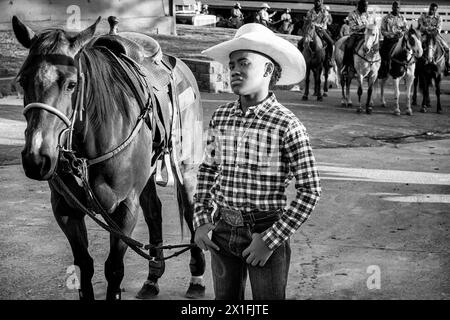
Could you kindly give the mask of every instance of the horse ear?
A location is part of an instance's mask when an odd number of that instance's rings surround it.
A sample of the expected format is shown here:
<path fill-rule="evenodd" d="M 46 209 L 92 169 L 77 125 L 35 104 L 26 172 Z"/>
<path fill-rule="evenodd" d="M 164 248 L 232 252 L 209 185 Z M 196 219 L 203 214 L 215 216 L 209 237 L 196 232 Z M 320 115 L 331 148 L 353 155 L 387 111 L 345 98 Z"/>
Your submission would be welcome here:
<path fill-rule="evenodd" d="M 78 52 L 94 35 L 98 24 L 101 20 L 101 16 L 99 16 L 95 22 L 95 23 L 79 33 L 71 39 L 72 45 L 71 43 L 71 48 L 76 52 Z"/>
<path fill-rule="evenodd" d="M 25 48 L 30 49 L 32 40 L 35 36 L 35 32 L 30 28 L 20 21 L 20 20 L 17 16 L 13 16 L 12 21 L 13 30 L 15 35 L 17 39 Z"/>

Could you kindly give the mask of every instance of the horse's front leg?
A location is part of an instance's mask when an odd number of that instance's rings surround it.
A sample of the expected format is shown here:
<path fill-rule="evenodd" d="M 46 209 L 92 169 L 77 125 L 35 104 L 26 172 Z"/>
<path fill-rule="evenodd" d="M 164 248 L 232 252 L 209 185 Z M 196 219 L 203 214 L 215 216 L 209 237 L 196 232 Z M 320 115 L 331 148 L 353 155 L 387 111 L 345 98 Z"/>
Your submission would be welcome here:
<path fill-rule="evenodd" d="M 363 85 L 363 76 L 362 76 L 358 74 L 357 78 L 358 82 L 358 87 L 357 91 L 358 99 L 358 104 L 357 113 L 361 113 L 362 111 L 362 104 L 361 99 L 363 91 L 362 87 Z"/>
<path fill-rule="evenodd" d="M 108 283 L 106 299 L 109 300 L 121 300 L 121 290 L 120 285 L 124 276 L 124 266 L 123 259 L 128 246 L 128 245 L 115 235 L 110 234 L 110 252 L 105 263 L 105 276 Z M 130 197 L 121 202 L 111 216 L 114 221 L 122 232 L 127 236 L 131 236 L 137 221 L 138 213 L 140 212 L 139 199 L 137 195 L 132 193 Z"/>
<path fill-rule="evenodd" d="M 308 100 L 309 91 L 310 73 L 311 70 L 309 66 L 308 65 L 306 69 L 305 80 L 305 90 L 302 99 L 304 101 Z"/>
<path fill-rule="evenodd" d="M 440 91 L 441 75 L 438 75 L 436 79 L 435 80 L 435 90 L 437 102 L 437 108 L 436 112 L 440 114 L 441 113 L 442 113 L 441 101 L 440 96 L 441 92 Z"/>
<path fill-rule="evenodd" d="M 412 100 L 411 104 L 415 106 L 416 104 L 417 106 L 417 88 L 419 80 L 419 77 L 415 75 L 413 75 L 413 91 Z"/>
<path fill-rule="evenodd" d="M 314 70 L 315 86 L 315 91 L 317 94 L 317 99 L 318 101 L 322 101 L 323 99 L 321 89 L 320 81 L 321 81 L 322 68 L 323 67 L 319 66 Z"/>
<path fill-rule="evenodd" d="M 399 105 L 399 96 L 400 92 L 399 88 L 400 78 L 397 78 L 393 80 L 394 86 L 394 98 L 395 102 L 394 107 L 393 114 L 399 116 L 401 113 Z"/>
<path fill-rule="evenodd" d="M 425 75 L 423 75 L 421 79 L 422 81 L 423 79 L 423 84 L 422 101 L 422 105 L 420 111 L 420 112 L 425 113 L 427 112 L 427 109 L 429 101 L 429 81 Z"/>
<path fill-rule="evenodd" d="M 330 67 L 326 66 L 328 67 L 324 67 L 324 76 L 323 93 L 323 97 L 327 97 L 328 95 L 328 79 L 330 68 Z"/>
<path fill-rule="evenodd" d="M 406 76 L 406 85 L 405 89 L 406 101 L 406 113 L 407 115 L 411 115 L 413 114 L 411 106 L 411 88 L 413 84 L 414 80 L 414 71 L 410 73 L 407 73 Z"/>
<path fill-rule="evenodd" d="M 368 87 L 366 103 L 366 113 L 371 115 L 373 106 L 372 98 L 373 88 L 377 78 L 377 72 L 373 72 L 369 75 L 368 82 Z"/>
<path fill-rule="evenodd" d="M 94 293 L 92 283 L 91 281 L 94 273 L 94 267 L 93 260 L 88 251 L 88 240 L 86 227 L 83 215 L 71 208 L 59 194 L 52 190 L 51 195 L 51 202 L 54 215 L 58 224 L 66 236 L 70 244 L 73 253 L 74 261 L 74 265 L 78 267 L 80 271 L 79 288 L 79 296 L 80 300 L 94 300 Z"/>
<path fill-rule="evenodd" d="M 385 84 L 388 78 L 387 77 L 383 79 L 379 79 L 380 83 L 380 97 L 381 107 L 385 108 L 386 107 L 386 103 L 384 95 L 384 90 Z"/>

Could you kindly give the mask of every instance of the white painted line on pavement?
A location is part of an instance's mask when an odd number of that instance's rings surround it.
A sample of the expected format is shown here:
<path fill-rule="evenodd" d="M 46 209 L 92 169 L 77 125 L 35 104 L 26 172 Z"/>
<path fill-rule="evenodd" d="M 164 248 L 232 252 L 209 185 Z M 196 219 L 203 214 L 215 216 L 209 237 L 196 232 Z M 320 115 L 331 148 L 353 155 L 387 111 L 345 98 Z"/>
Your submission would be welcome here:
<path fill-rule="evenodd" d="M 364 181 L 371 182 L 398 183 L 420 184 L 437 185 L 450 185 L 450 173 L 444 173 L 424 172 L 412 171 L 392 170 L 378 169 L 354 168 L 348 168 L 332 166 L 320 165 L 317 167 L 321 173 L 321 179 L 334 180 Z"/>

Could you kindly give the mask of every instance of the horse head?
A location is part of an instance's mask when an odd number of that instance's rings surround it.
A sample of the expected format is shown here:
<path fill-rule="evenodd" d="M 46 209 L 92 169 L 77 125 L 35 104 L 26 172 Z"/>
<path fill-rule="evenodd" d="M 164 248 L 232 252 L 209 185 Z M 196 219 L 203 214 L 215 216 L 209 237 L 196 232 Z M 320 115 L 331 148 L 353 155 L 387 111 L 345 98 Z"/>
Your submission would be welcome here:
<path fill-rule="evenodd" d="M 424 45 L 425 43 L 424 56 L 424 57 L 426 64 L 435 64 L 436 62 L 436 57 L 438 49 L 437 39 L 436 38 L 436 34 L 430 32 L 424 34 L 425 38 Z"/>
<path fill-rule="evenodd" d="M 417 31 L 411 25 L 407 32 L 404 35 L 402 41 L 402 47 L 406 48 L 409 52 L 410 50 L 414 56 L 414 57 L 418 58 L 422 57 L 423 53 L 422 42 L 418 39 L 420 39 L 420 37 Z"/>
<path fill-rule="evenodd" d="M 364 37 L 363 49 L 365 53 L 368 53 L 372 51 L 378 51 L 378 47 L 380 36 L 380 31 L 379 27 L 377 23 L 372 23 L 374 24 L 368 24 L 366 27 Z"/>
<path fill-rule="evenodd" d="M 64 139 L 64 134 L 71 125 L 74 104 L 76 99 L 76 90 L 79 79 L 77 66 L 74 57 L 93 36 L 100 18 L 92 25 L 79 33 L 68 33 L 61 29 L 47 29 L 37 34 L 14 15 L 12 22 L 14 33 L 17 39 L 25 48 L 29 49 L 29 55 L 21 68 L 17 77 L 24 93 L 24 113 L 27 123 L 27 127 L 25 131 L 25 144 L 22 154 L 22 162 L 25 173 L 29 178 L 40 180 L 47 180 L 51 178 L 56 166 L 59 154 L 60 138 Z"/>
<path fill-rule="evenodd" d="M 304 44 L 307 46 L 304 46 L 308 48 L 312 51 L 316 51 L 320 49 L 321 45 L 321 41 L 318 35 L 316 30 L 316 26 L 314 25 L 310 19 L 306 20 L 303 28 Z"/>

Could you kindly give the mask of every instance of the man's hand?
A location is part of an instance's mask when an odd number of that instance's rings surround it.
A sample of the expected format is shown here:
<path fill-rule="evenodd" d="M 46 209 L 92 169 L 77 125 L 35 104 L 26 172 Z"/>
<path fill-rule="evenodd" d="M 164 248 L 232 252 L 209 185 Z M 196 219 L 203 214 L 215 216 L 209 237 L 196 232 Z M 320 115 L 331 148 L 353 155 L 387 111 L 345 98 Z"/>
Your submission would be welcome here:
<path fill-rule="evenodd" d="M 198 247 L 202 249 L 207 251 L 210 248 L 215 249 L 213 250 L 219 251 L 219 247 L 213 242 L 211 240 L 209 237 L 208 233 L 216 227 L 214 225 L 210 223 L 206 223 L 197 228 L 195 232 L 195 236 L 194 240 Z"/>
<path fill-rule="evenodd" d="M 245 261 L 253 266 L 259 266 L 263 267 L 271 255 L 272 255 L 273 251 L 269 249 L 263 240 L 261 234 L 257 233 L 252 233 L 252 241 L 248 247 L 243 251 L 243 258 L 247 257 Z"/>

